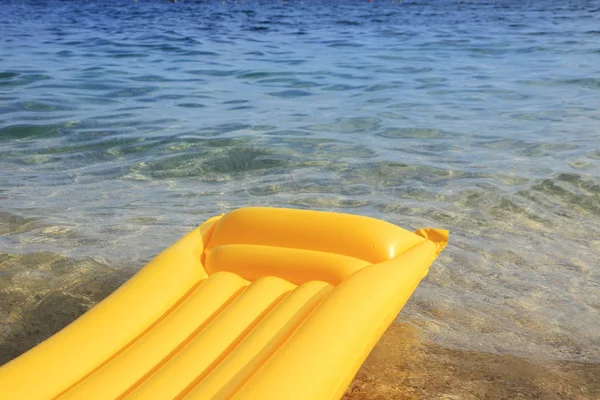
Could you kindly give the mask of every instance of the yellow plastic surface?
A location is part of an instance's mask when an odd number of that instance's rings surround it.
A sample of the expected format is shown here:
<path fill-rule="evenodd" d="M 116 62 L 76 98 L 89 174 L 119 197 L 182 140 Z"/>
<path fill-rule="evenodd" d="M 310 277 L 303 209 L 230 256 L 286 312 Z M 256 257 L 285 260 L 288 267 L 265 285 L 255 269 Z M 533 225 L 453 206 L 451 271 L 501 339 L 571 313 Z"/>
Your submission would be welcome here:
<path fill-rule="evenodd" d="M 161 253 L 119 289 L 60 332 L 0 368 L 0 397 L 14 400 L 59 399 L 261 399 L 339 399 L 368 354 L 404 305 L 437 256 L 447 244 L 449 232 L 435 229 L 421 229 L 413 233 L 383 221 L 359 216 L 325 212 L 268 208 L 244 208 L 209 220 Z"/>

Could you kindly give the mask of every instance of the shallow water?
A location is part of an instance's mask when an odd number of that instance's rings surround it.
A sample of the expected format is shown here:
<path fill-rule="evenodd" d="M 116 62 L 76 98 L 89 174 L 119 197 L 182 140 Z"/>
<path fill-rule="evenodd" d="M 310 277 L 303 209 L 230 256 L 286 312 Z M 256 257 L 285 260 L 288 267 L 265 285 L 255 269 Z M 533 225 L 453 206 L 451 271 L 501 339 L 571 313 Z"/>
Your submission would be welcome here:
<path fill-rule="evenodd" d="M 378 1 L 260 3 L 253 1 L 162 2 L 7 1 L 0 16 L 0 264 L 0 362 L 7 361 L 62 327 L 116 288 L 155 254 L 209 216 L 248 205 L 286 206 L 348 212 L 381 218 L 410 229 L 431 225 L 452 230 L 451 241 L 357 378 L 347 398 L 470 397 L 600 397 L 596 377 L 600 372 L 600 261 L 600 4 L 595 1 L 526 2 Z M 414 354 L 401 345 L 407 337 L 415 338 Z"/>

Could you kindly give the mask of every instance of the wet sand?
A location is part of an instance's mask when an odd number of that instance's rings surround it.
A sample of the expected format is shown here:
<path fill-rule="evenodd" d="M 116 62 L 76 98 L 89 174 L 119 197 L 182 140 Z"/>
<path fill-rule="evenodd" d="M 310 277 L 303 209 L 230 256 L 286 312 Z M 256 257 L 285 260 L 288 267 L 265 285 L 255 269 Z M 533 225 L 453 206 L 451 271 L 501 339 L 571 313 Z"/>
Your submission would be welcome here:
<path fill-rule="evenodd" d="M 475 351 L 456 350 L 440 346 L 434 343 L 421 342 L 414 327 L 407 324 L 393 324 L 385 333 L 360 370 L 343 398 L 344 400 L 421 399 L 594 399 L 600 398 L 600 364 L 527 359 L 509 355 L 501 355 Z"/>

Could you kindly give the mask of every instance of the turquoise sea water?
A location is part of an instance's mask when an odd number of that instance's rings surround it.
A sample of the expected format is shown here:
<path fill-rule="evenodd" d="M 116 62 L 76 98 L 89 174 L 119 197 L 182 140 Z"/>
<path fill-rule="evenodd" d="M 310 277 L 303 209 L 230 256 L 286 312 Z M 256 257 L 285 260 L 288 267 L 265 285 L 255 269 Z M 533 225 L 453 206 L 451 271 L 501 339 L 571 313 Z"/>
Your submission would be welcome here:
<path fill-rule="evenodd" d="M 399 326 L 408 327 L 422 355 L 434 349 L 487 356 L 486 366 L 513 356 L 535 368 L 575 362 L 591 374 L 557 368 L 566 389 L 550 389 L 551 396 L 599 398 L 600 332 L 600 2 L 580 0 L 554 1 L 365 1 L 201 1 L 48 1 L 4 1 L 0 16 L 0 363 L 12 358 L 60 328 L 117 287 L 159 251 L 210 216 L 243 206 L 268 205 L 340 211 L 378 217 L 411 229 L 427 226 L 451 229 L 451 242 L 398 318 Z M 400 394 L 479 396 L 477 389 L 506 385 L 477 380 L 472 389 L 407 385 L 391 382 Z M 545 377 L 522 392 L 532 398 L 555 378 Z M 435 370 L 456 381 L 463 379 L 442 364 Z M 411 368 L 430 368 L 426 356 L 412 361 Z M 396 364 L 407 354 L 399 352 L 385 365 Z M 520 371 L 509 378 L 524 387 Z M 385 397 L 396 398 L 394 392 L 379 387 Z"/>

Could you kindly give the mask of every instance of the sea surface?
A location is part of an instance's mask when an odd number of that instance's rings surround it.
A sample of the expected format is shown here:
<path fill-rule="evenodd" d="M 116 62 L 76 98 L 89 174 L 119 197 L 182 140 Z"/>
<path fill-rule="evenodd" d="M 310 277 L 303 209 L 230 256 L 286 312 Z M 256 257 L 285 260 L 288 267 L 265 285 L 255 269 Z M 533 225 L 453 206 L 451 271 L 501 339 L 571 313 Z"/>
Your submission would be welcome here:
<path fill-rule="evenodd" d="M 338 211 L 381 218 L 409 229 L 437 227 L 451 230 L 451 242 L 354 380 L 345 399 L 600 398 L 600 0 L 526 0 L 282 1 L 224 1 L 93 0 L 85 1 L 3 0 L 0 9 L 0 365 L 62 328 L 120 285 L 161 250 L 210 216 L 240 207 L 258 205 Z"/>

